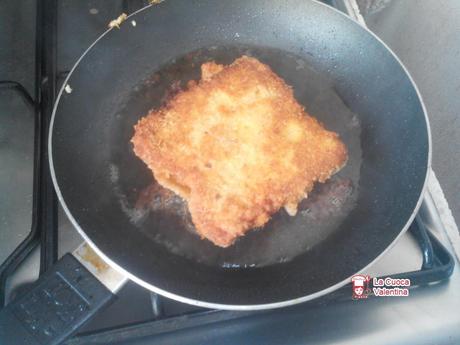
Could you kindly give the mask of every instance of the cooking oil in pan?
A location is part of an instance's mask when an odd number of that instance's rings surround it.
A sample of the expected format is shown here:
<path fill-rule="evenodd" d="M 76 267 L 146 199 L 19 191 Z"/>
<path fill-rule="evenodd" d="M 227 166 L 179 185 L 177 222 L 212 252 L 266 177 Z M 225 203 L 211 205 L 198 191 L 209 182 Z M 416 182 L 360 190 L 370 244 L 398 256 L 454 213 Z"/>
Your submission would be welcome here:
<path fill-rule="evenodd" d="M 303 253 L 324 240 L 335 231 L 341 231 L 340 226 L 355 206 L 359 190 L 359 178 L 362 156 L 360 140 L 361 130 L 359 118 L 347 108 L 335 90 L 333 81 L 326 75 L 316 72 L 304 58 L 277 49 L 242 46 L 227 47 L 210 47 L 193 52 L 171 61 L 159 70 L 147 76 L 133 91 L 120 111 L 119 118 L 126 119 L 120 129 L 121 137 L 126 143 L 124 150 L 114 155 L 111 167 L 111 179 L 122 209 L 134 224 L 153 241 L 175 254 L 209 265 L 228 268 L 257 267 L 286 262 Z M 185 87 L 188 81 L 200 79 L 200 64 L 212 60 L 226 65 L 242 55 L 254 56 L 268 65 L 293 88 L 295 97 L 305 108 L 308 113 L 321 121 L 327 129 L 337 132 L 348 148 L 349 158 L 346 166 L 324 184 L 317 184 L 308 197 L 300 203 L 297 215 L 291 218 L 282 208 L 263 228 L 251 231 L 229 248 L 218 248 L 208 241 L 200 239 L 195 230 L 185 201 L 156 182 L 147 168 L 133 153 L 130 139 L 133 133 L 132 126 L 150 110 L 159 107 Z M 119 167 L 131 167 L 125 171 Z"/>

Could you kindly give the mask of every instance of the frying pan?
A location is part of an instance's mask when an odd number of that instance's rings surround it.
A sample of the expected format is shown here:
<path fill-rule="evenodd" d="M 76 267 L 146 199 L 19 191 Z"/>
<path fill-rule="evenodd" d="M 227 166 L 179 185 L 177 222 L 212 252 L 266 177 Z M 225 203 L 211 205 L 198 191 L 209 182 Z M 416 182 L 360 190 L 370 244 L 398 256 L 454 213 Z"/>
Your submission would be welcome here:
<path fill-rule="evenodd" d="M 98 254 L 114 268 L 146 288 L 175 300 L 206 307 L 226 309 L 262 309 L 286 306 L 316 298 L 345 285 L 353 274 L 363 271 L 385 252 L 409 226 L 421 202 L 431 158 L 429 125 L 425 110 L 416 86 L 399 60 L 376 36 L 341 13 L 315 1 L 300 0 L 268 1 L 257 0 L 211 1 L 170 0 L 135 12 L 117 29 L 108 30 L 86 51 L 73 68 L 65 83 L 72 91 L 61 90 L 54 111 L 49 142 L 49 154 L 53 180 L 60 202 L 74 226 Z M 227 249 L 218 248 L 195 235 L 186 208 L 179 198 L 164 198 L 146 166 L 134 155 L 130 141 L 135 123 L 150 110 L 158 107 L 189 80 L 198 79 L 200 63 L 211 60 L 227 64 L 243 54 L 255 56 L 266 63 L 293 88 L 296 99 L 329 129 L 338 132 L 348 147 L 350 158 L 345 168 L 325 184 L 317 186 L 309 198 L 301 204 L 299 214 L 292 218 L 280 210 L 262 230 L 252 232 Z"/>
<path fill-rule="evenodd" d="M 430 145 L 427 119 L 417 90 L 399 61 L 377 38 L 345 16 L 319 3 L 310 1 L 166 1 L 140 11 L 129 18 L 119 29 L 111 30 L 98 39 L 77 63 L 66 82 L 74 91 L 61 93 L 54 114 L 49 149 L 53 178 L 59 199 L 75 227 L 103 258 L 144 287 L 179 301 L 211 307 L 241 309 L 278 307 L 314 298 L 331 291 L 346 283 L 351 275 L 364 269 L 386 250 L 407 227 L 419 205 L 430 161 Z M 301 213 L 292 219 L 282 213 L 269 226 L 269 234 L 263 229 L 241 240 L 228 250 L 219 249 L 188 232 L 179 214 L 161 206 L 146 216 L 136 208 L 140 195 L 154 181 L 151 172 L 134 156 L 130 141 L 134 124 L 152 108 L 158 107 L 168 95 L 168 85 L 197 78 L 200 63 L 211 59 L 228 63 L 242 53 L 251 54 L 266 62 L 294 88 L 298 100 L 331 129 L 348 139 L 352 126 L 359 127 L 357 144 L 349 139 L 350 160 L 343 176 L 350 196 L 332 196 L 342 204 L 354 204 L 351 210 L 336 209 L 347 214 L 332 225 L 333 229 L 324 224 L 334 215 L 334 208 L 323 217 L 314 215 L 306 222 Z M 290 247 L 299 242 L 299 229 L 316 243 L 302 243 L 304 249 L 295 248 L 295 255 L 290 255 Z M 285 234 L 280 243 L 257 245 L 274 232 Z M 278 247 L 285 246 L 276 258 L 261 256 Z M 307 205 L 306 214 L 316 207 Z M 340 99 L 333 100 L 331 89 Z"/>

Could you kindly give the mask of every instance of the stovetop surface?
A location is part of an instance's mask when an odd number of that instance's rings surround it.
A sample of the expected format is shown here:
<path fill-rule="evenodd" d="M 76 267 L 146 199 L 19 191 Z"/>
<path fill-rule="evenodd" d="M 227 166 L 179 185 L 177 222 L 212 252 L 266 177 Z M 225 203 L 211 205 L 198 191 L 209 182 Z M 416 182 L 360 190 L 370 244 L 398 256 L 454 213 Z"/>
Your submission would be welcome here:
<path fill-rule="evenodd" d="M 114 333 L 84 336 L 68 341 L 69 344 L 109 343 L 114 344 L 147 344 L 155 340 L 156 344 L 186 343 L 191 344 L 215 343 L 228 344 L 240 343 L 293 344 L 310 342 L 318 344 L 338 343 L 343 344 L 373 343 L 378 344 L 429 344 L 460 343 L 460 322 L 458 314 L 460 307 L 460 272 L 457 264 L 451 277 L 448 281 L 431 286 L 414 289 L 409 297 L 390 297 L 356 301 L 350 300 L 338 303 L 305 304 L 285 309 L 247 315 L 243 317 L 237 312 L 211 317 L 210 322 L 197 328 L 186 324 L 184 329 L 174 332 L 175 326 L 185 323 L 183 319 L 170 319 L 168 327 L 144 327 L 137 323 L 150 321 L 155 318 L 151 293 L 133 283 L 128 283 L 118 294 L 118 300 L 99 314 L 81 330 L 82 335 L 122 325 L 134 325 L 139 337 L 124 339 L 126 328 Z M 32 193 L 33 127 L 32 115 L 20 100 L 0 92 L 0 111 L 2 115 L 0 130 L 0 155 L 3 167 L 0 171 L 0 263 L 27 234 L 30 228 Z M 127 9 L 122 1 L 92 0 L 88 1 L 62 0 L 58 2 L 58 30 L 57 69 L 61 72 L 68 71 L 78 57 L 105 29 L 108 22 Z M 0 66 L 1 79 L 14 79 L 21 82 L 33 93 L 33 62 L 35 2 L 28 0 L 19 3 L 9 0 L 2 4 L 6 11 L 0 11 L 0 22 L 6 23 L 0 31 L 0 36 L 11 50 L 0 50 L 0 59 L 9 62 Z M 420 250 L 415 240 L 407 232 L 387 254 L 366 273 L 372 276 L 380 276 L 419 269 L 422 261 Z M 60 208 L 59 215 L 59 256 L 73 249 L 82 241 Z M 449 247 L 449 242 L 440 219 L 436 215 L 436 209 L 428 192 L 422 211 L 421 218 L 443 244 Z M 24 263 L 8 283 L 11 288 L 34 280 L 38 274 L 39 253 L 37 249 Z M 199 310 L 193 307 L 165 299 L 163 303 L 164 316 L 172 317 Z M 9 298 L 14 298 L 21 290 L 15 289 Z"/>

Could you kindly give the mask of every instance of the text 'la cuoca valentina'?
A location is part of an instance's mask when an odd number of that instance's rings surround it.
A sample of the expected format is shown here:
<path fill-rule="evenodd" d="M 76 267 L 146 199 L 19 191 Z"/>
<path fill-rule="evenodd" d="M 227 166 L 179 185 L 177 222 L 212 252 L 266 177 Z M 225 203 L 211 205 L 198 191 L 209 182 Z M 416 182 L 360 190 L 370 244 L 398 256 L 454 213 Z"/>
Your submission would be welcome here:
<path fill-rule="evenodd" d="M 409 288 L 411 284 L 410 279 L 403 279 L 387 277 L 388 278 L 373 278 L 373 292 L 375 296 L 409 296 Z"/>

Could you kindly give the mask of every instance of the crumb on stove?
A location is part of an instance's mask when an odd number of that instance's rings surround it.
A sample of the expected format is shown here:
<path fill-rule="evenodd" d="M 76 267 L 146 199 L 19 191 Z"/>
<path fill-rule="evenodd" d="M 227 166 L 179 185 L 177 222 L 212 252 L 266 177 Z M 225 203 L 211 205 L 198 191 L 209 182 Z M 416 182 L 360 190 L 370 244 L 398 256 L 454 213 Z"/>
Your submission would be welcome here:
<path fill-rule="evenodd" d="M 70 86 L 71 85 L 67 84 L 64 89 L 66 93 L 70 94 L 73 90 Z"/>

